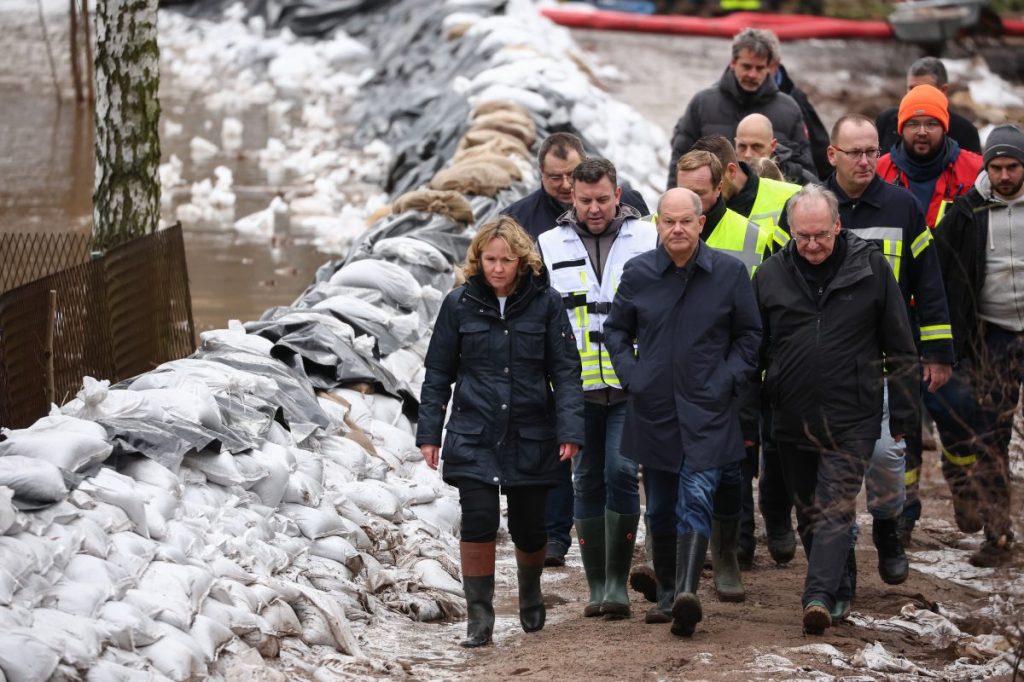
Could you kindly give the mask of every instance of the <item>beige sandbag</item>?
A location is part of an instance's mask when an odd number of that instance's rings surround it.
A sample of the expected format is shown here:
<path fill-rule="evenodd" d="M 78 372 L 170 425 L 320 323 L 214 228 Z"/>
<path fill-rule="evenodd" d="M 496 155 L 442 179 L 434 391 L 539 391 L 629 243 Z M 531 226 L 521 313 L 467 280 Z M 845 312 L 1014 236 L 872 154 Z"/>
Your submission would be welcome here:
<path fill-rule="evenodd" d="M 368 227 L 372 225 L 382 218 L 392 215 L 393 211 L 392 205 L 385 204 L 369 214 L 364 222 Z"/>
<path fill-rule="evenodd" d="M 532 146 L 536 138 L 536 128 L 533 120 L 515 112 L 501 111 L 473 118 L 470 129 L 493 129 L 510 134 L 520 139 L 528 146 Z"/>
<path fill-rule="evenodd" d="M 529 110 L 519 103 L 508 100 L 488 100 L 477 105 L 473 110 L 470 117 L 473 119 L 493 113 L 502 111 L 518 113 L 527 118 L 531 118 Z"/>
<path fill-rule="evenodd" d="M 440 170 L 432 179 L 429 184 L 432 189 L 447 190 L 457 190 L 465 193 L 493 197 L 499 189 L 511 186 L 512 182 L 511 176 L 499 166 L 488 163 L 473 161 L 468 161 Z"/>
<path fill-rule="evenodd" d="M 423 189 L 405 193 L 396 200 L 393 207 L 395 213 L 413 210 L 445 215 L 455 221 L 468 224 L 474 222 L 474 214 L 469 203 L 461 193 L 451 190 L 439 190 Z"/>
<path fill-rule="evenodd" d="M 483 129 L 479 130 L 469 130 L 459 142 L 458 150 L 478 146 L 490 142 L 495 146 L 495 150 L 502 154 L 517 154 L 528 160 L 532 160 L 532 156 L 526 145 L 518 138 L 496 130 Z"/>
<path fill-rule="evenodd" d="M 469 158 L 453 159 L 453 165 L 457 165 L 470 162 L 474 163 L 491 164 L 497 166 L 509 174 L 512 180 L 522 180 L 522 170 L 513 159 L 506 155 L 490 152 L 492 153 L 481 154 L 475 155 Z"/>
<path fill-rule="evenodd" d="M 469 131 L 489 130 L 493 130 L 501 132 L 511 136 L 521 141 L 528 147 L 532 146 L 536 138 L 535 134 L 527 127 L 520 123 L 495 117 L 496 118 L 488 117 L 485 119 L 478 119 L 473 122 Z"/>

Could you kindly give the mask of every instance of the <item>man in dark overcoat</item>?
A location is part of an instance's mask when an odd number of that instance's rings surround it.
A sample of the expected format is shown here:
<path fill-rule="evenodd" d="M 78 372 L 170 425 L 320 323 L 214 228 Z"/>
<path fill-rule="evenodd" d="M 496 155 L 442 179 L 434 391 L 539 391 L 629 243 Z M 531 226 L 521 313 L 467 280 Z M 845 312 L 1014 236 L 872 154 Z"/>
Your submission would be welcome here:
<path fill-rule="evenodd" d="M 715 490 L 725 479 L 738 483 L 744 449 L 738 411 L 737 389 L 751 379 L 761 339 L 761 325 L 747 269 L 739 259 L 708 247 L 699 239 L 704 221 L 698 196 L 690 190 L 675 187 L 659 201 L 657 224 L 660 246 L 627 262 L 605 328 L 605 339 L 616 372 L 628 397 L 622 452 L 644 466 L 648 521 L 653 540 L 654 567 L 659 589 L 658 609 L 671 612 L 673 634 L 691 636 L 702 616 L 697 587 L 710 537 Z M 714 512 L 739 516 L 737 509 Z"/>

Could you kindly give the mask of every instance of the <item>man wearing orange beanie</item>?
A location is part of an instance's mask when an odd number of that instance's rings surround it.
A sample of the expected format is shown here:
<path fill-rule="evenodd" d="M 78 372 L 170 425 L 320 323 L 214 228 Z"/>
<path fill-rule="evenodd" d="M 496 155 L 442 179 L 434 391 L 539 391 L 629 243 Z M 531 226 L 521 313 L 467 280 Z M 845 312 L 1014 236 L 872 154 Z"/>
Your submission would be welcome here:
<path fill-rule="evenodd" d="M 879 160 L 876 173 L 888 182 L 905 186 L 913 193 L 926 217 L 927 226 L 934 228 L 945 209 L 955 198 L 967 192 L 972 186 L 982 166 L 982 156 L 963 149 L 947 135 L 949 127 L 948 101 L 942 91 L 930 85 L 922 84 L 910 90 L 901 101 L 898 112 L 898 131 L 901 138 L 890 152 Z"/>
<path fill-rule="evenodd" d="M 911 191 L 925 215 L 928 228 L 934 228 L 952 201 L 971 190 L 982 166 L 982 157 L 978 154 L 961 148 L 957 142 L 948 136 L 949 123 L 948 102 L 942 90 L 927 84 L 920 84 L 908 91 L 899 105 L 897 124 L 900 139 L 889 153 L 878 161 L 876 172 L 886 182 L 905 186 Z M 906 501 L 900 523 L 903 544 L 909 543 L 911 532 L 921 515 L 921 503 L 917 492 L 922 461 L 921 434 L 919 430 L 906 437 L 905 468 Z M 959 440 L 936 418 L 942 443 L 951 443 Z"/>

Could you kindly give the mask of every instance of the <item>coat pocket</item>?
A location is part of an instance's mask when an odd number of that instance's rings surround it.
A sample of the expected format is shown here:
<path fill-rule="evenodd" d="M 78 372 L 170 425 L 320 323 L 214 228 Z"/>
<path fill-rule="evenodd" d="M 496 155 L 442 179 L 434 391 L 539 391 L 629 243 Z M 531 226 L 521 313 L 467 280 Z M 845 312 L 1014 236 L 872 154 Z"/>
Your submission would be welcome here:
<path fill-rule="evenodd" d="M 545 353 L 545 329 L 543 325 L 538 323 L 524 323 L 515 326 L 515 353 L 518 358 L 530 360 L 543 360 Z"/>
<path fill-rule="evenodd" d="M 489 353 L 489 326 L 486 322 L 478 321 L 462 322 L 459 327 L 460 351 L 462 358 L 486 358 Z"/>
<path fill-rule="evenodd" d="M 467 463 L 475 459 L 475 451 L 479 449 L 484 427 L 482 423 L 475 423 L 464 418 L 460 419 L 453 417 L 446 426 L 446 434 L 441 452 L 442 459 L 449 464 Z"/>
<path fill-rule="evenodd" d="M 540 475 L 555 470 L 559 463 L 555 429 L 550 425 L 530 425 L 519 427 L 518 433 L 519 437 L 516 454 L 516 468 L 521 474 Z"/>

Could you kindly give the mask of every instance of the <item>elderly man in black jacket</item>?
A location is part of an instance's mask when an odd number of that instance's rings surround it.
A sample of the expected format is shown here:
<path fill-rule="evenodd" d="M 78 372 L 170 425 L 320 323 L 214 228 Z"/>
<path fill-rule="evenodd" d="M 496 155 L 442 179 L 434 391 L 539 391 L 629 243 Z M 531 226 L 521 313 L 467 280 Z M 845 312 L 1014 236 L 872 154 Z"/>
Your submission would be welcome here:
<path fill-rule="evenodd" d="M 671 610 L 673 635 L 691 636 L 703 615 L 696 590 L 710 538 L 715 491 L 726 478 L 737 485 L 741 479 L 739 464 L 745 455 L 736 392 L 753 374 L 761 337 L 759 320 L 746 266 L 738 259 L 706 246 L 699 237 L 704 223 L 699 196 L 689 190 L 680 187 L 667 192 L 659 202 L 657 226 L 661 245 L 627 262 L 605 326 L 605 339 L 616 373 L 628 396 L 622 452 L 644 466 L 648 521 L 652 538 L 659 597 L 657 609 Z M 740 501 L 737 495 L 734 509 L 714 508 L 715 513 L 739 517 Z"/>
<path fill-rule="evenodd" d="M 914 342 L 902 294 L 882 251 L 850 232 L 841 231 L 836 195 L 818 185 L 808 185 L 790 199 L 786 207 L 792 238 L 782 251 L 768 260 L 755 272 L 754 285 L 764 327 L 762 362 L 765 371 L 763 391 L 772 411 L 772 436 L 778 448 L 786 486 L 797 510 L 799 531 L 809 561 L 802 600 L 804 631 L 818 635 L 848 611 L 851 586 L 845 569 L 850 548 L 849 536 L 855 517 L 855 504 L 874 445 L 880 434 L 883 402 L 883 364 L 889 388 L 890 432 L 897 442 L 916 424 L 919 366 Z"/>
<path fill-rule="evenodd" d="M 776 37 L 767 30 L 748 28 L 735 36 L 732 45 L 732 59 L 717 84 L 699 92 L 691 99 L 673 131 L 671 156 L 668 171 L 667 188 L 676 187 L 676 162 L 702 137 L 718 133 L 730 140 L 734 138 L 738 124 L 748 114 L 761 113 L 771 120 L 774 131 L 780 142 L 792 150 L 794 159 L 810 173 L 817 175 L 811 155 L 808 137 L 802 111 L 795 100 L 781 91 L 769 72 L 778 58 Z"/>

